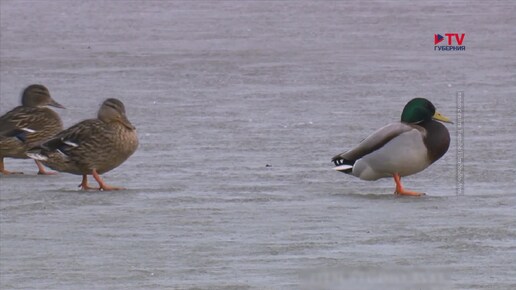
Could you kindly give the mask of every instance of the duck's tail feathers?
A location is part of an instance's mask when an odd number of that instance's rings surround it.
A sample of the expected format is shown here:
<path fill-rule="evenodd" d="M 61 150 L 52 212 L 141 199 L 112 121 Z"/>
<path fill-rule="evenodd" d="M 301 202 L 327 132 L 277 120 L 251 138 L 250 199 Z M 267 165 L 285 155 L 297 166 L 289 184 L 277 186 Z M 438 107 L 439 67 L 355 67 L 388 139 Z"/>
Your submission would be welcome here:
<path fill-rule="evenodd" d="M 27 152 L 26 155 L 30 158 L 35 159 L 33 160 L 43 161 L 47 161 L 48 159 L 49 158 L 45 155 L 40 153 L 34 152 Z"/>
<path fill-rule="evenodd" d="M 43 145 L 45 144 L 42 144 L 35 146 L 27 150 L 26 154 L 29 158 L 40 161 L 47 161 L 49 157 L 49 152 L 45 146 Z"/>
<path fill-rule="evenodd" d="M 332 161 L 335 165 L 334 170 L 348 174 L 351 174 L 355 161 L 353 160 L 348 160 L 344 158 L 340 155 L 338 155 L 334 157 L 333 156 Z"/>
<path fill-rule="evenodd" d="M 333 168 L 335 170 L 341 172 L 346 173 L 348 174 L 352 172 L 353 166 L 351 165 L 343 164 L 345 165 L 340 165 Z"/>
<path fill-rule="evenodd" d="M 41 161 L 47 161 L 51 155 L 57 153 L 61 155 L 61 157 L 66 159 L 69 158 L 67 153 L 69 149 L 75 148 L 79 146 L 76 142 L 73 142 L 69 140 L 65 140 L 61 138 L 54 138 L 44 143 L 39 145 L 32 148 L 27 151 L 27 156 L 33 159 Z"/>

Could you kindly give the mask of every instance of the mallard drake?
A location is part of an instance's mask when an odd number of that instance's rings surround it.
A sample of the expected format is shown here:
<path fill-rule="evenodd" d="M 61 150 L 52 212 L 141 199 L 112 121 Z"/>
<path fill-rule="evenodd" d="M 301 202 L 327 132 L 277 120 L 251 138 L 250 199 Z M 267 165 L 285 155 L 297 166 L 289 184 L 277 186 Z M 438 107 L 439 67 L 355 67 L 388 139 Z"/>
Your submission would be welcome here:
<path fill-rule="evenodd" d="M 34 84 L 27 87 L 22 94 L 22 105 L 15 108 L 0 117 L 0 173 L 5 174 L 20 174 L 23 172 L 12 172 L 5 170 L 3 160 L 6 157 L 27 159 L 26 150 L 60 132 L 63 128 L 62 122 L 58 114 L 46 106 L 51 106 L 59 108 L 64 108 L 61 104 L 57 103 L 50 95 L 49 91 L 45 86 L 38 84 Z M 52 172 L 47 172 L 38 160 L 36 163 L 39 169 L 38 174 L 55 174 Z"/>
<path fill-rule="evenodd" d="M 45 165 L 55 170 L 83 176 L 80 186 L 83 189 L 116 190 L 125 188 L 109 186 L 101 179 L 100 175 L 117 167 L 130 157 L 138 147 L 138 140 L 135 128 L 127 118 L 124 105 L 119 99 L 111 98 L 104 101 L 99 110 L 97 118 L 82 121 L 61 132 L 46 142 L 29 150 L 28 155 L 33 159 L 42 161 Z M 88 185 L 87 175 L 92 175 L 99 184 L 99 188 L 93 188 Z"/>
<path fill-rule="evenodd" d="M 423 170 L 439 159 L 447 152 L 450 142 L 450 136 L 446 127 L 436 120 L 448 123 L 452 123 L 448 118 L 437 112 L 434 105 L 425 98 L 414 98 L 405 105 L 401 117 L 401 122 L 392 123 L 381 128 L 365 139 L 352 149 L 333 157 L 332 161 L 336 165 L 335 170 L 352 175 L 364 180 L 375 180 L 386 177 L 393 177 L 396 185 L 395 194 L 419 196 L 425 193 L 406 190 L 401 183 L 401 177 L 414 174 Z"/>

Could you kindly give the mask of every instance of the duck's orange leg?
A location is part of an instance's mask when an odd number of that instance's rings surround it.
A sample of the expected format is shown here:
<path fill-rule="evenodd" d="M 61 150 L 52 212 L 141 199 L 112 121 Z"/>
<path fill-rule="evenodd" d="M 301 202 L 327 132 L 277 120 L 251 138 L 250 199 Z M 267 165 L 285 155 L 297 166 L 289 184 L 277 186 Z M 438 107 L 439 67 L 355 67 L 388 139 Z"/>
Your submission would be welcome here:
<path fill-rule="evenodd" d="M 37 174 L 40 175 L 53 175 L 57 174 L 56 172 L 46 171 L 44 167 L 40 161 L 36 160 L 34 160 L 36 164 L 37 165 L 39 170 Z"/>
<path fill-rule="evenodd" d="M 99 188 L 91 187 L 88 185 L 87 175 L 85 174 L 83 174 L 82 182 L 81 183 L 78 187 L 82 188 L 82 190 L 99 190 Z"/>
<path fill-rule="evenodd" d="M 400 175 L 398 173 L 394 173 L 396 174 L 393 174 L 394 180 L 396 184 L 396 189 L 394 193 L 398 195 L 416 196 L 420 196 L 425 195 L 425 193 L 417 192 L 404 189 L 402 184 Z"/>
<path fill-rule="evenodd" d="M 23 172 L 13 172 L 5 170 L 4 165 L 3 158 L 0 158 L 0 173 L 5 174 L 3 175 L 16 174 L 23 174 Z"/>
<path fill-rule="evenodd" d="M 98 183 L 100 187 L 99 189 L 104 191 L 117 190 L 123 190 L 126 188 L 120 187 L 115 187 L 107 185 L 101 178 L 97 172 L 96 169 L 93 169 L 92 172 L 93 176 Z"/>

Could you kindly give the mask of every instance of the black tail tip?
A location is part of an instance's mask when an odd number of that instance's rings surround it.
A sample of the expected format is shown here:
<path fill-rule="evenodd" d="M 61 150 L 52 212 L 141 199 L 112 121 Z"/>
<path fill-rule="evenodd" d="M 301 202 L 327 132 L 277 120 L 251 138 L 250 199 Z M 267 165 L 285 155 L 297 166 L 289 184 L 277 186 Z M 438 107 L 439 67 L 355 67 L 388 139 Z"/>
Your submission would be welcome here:
<path fill-rule="evenodd" d="M 348 160 L 341 157 L 334 157 L 333 159 L 332 157 L 332 162 L 336 165 L 334 166 L 349 165 L 354 165 L 355 161 Z"/>

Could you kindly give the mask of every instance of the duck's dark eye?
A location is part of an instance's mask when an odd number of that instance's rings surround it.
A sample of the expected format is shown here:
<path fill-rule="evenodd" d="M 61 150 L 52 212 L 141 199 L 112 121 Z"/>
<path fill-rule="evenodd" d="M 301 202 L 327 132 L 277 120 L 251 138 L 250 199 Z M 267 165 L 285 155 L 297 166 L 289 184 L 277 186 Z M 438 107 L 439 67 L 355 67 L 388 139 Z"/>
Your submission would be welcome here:
<path fill-rule="evenodd" d="M 103 105 L 106 106 L 107 106 L 119 112 L 125 113 L 124 105 L 119 101 L 115 99 L 109 99 L 105 101 Z"/>
<path fill-rule="evenodd" d="M 113 108 L 115 110 L 117 110 L 117 107 L 114 105 L 110 103 L 107 103 L 106 106 Z"/>
<path fill-rule="evenodd" d="M 109 107 L 118 112 L 120 112 L 121 111 L 119 107 L 112 103 L 106 103 L 105 106 Z"/>

